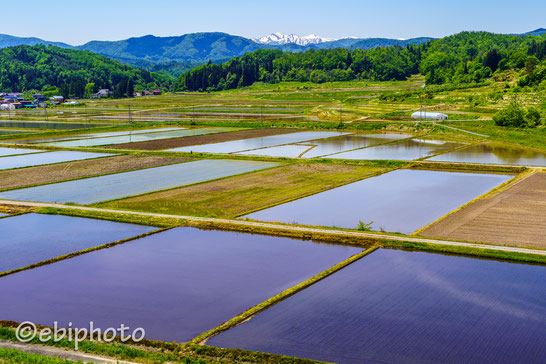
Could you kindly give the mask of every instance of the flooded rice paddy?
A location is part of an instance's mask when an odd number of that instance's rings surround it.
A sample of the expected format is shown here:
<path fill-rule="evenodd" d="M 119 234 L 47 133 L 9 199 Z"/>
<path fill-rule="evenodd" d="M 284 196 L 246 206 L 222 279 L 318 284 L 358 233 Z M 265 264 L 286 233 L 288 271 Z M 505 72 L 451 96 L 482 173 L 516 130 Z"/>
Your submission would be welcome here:
<path fill-rule="evenodd" d="M 0 219 L 0 229 L 2 236 L 0 240 L 0 272 L 3 272 L 23 267 L 60 256 L 131 237 L 155 230 L 157 228 L 130 224 L 119 223 L 107 221 L 55 215 L 26 214 Z"/>
<path fill-rule="evenodd" d="M 101 126 L 107 126 L 111 124 L 86 123 L 82 122 L 81 123 L 73 122 L 62 122 L 40 121 L 0 121 L 0 127 L 10 128 L 33 129 L 49 129 L 62 130 L 79 129 L 83 129 Z"/>
<path fill-rule="evenodd" d="M 304 145 L 293 144 L 289 145 L 284 145 L 261 149 L 254 150 L 243 152 L 236 153 L 234 154 L 249 155 L 270 156 L 275 157 L 298 158 L 307 151 L 313 147 L 309 145 Z"/>
<path fill-rule="evenodd" d="M 244 323 L 209 340 L 207 344 L 221 347 L 260 351 L 332 362 L 347 363 L 379 362 L 386 363 L 541 363 L 546 355 L 544 340 L 546 333 L 546 267 L 416 252 L 379 250 L 261 313 Z"/>
<path fill-rule="evenodd" d="M 53 152 L 49 152 L 20 155 L 5 157 L 0 158 L 0 170 L 26 167 L 50 164 L 98 158 L 112 156 L 115 154 L 98 153 L 67 151 L 55 151 Z"/>
<path fill-rule="evenodd" d="M 188 129 L 182 128 L 178 128 L 179 130 L 138 134 L 137 133 L 133 134 L 117 136 L 86 139 L 48 143 L 47 145 L 67 147 L 75 147 L 94 146 L 129 143 L 173 138 L 191 136 L 218 133 L 220 133 L 234 130 L 234 128 L 210 127 L 211 128 Z"/>
<path fill-rule="evenodd" d="M 315 147 L 303 155 L 304 158 L 313 158 L 346 151 L 359 148 L 367 147 L 375 145 L 411 137 L 411 135 L 401 134 L 353 134 L 351 135 L 346 135 L 338 137 L 313 141 L 307 143 Z"/>
<path fill-rule="evenodd" d="M 126 197 L 200 182 L 273 167 L 279 165 L 274 163 L 251 161 L 218 160 L 202 160 L 196 161 L 115 174 L 58 183 L 10 191 L 0 193 L 0 199 L 64 203 L 71 202 L 79 204 L 87 204 Z"/>
<path fill-rule="evenodd" d="M 8 148 L 0 147 L 0 157 L 10 156 L 24 154 L 36 153 L 45 152 L 42 150 L 33 149 L 13 148 Z"/>
<path fill-rule="evenodd" d="M 225 322 L 242 312 L 360 252 L 359 248 L 321 244 L 284 238 L 219 231 L 207 231 L 190 228 L 178 228 L 46 266 L 0 278 L 0 292 L 10 300 L 0 300 L 0 320 L 31 321 L 52 326 L 53 321 L 66 324 L 71 321 L 74 327 L 86 327 L 92 320 L 97 328 L 118 327 L 121 323 L 133 328 L 142 327 L 146 330 L 146 338 L 177 342 L 186 341 Z"/>
<path fill-rule="evenodd" d="M 39 138 L 23 140 L 16 140 L 12 142 L 16 143 L 23 144 L 28 144 L 47 143 L 64 141 L 86 139 L 120 136 L 132 134 L 142 134 L 156 132 L 162 132 L 178 130 L 186 128 L 160 128 L 158 129 L 137 129 L 120 131 L 112 132 L 105 132 L 89 133 L 77 134 L 69 136 L 59 137 L 43 138 Z"/>
<path fill-rule="evenodd" d="M 351 134 L 340 136 L 303 142 L 305 144 L 292 144 L 252 150 L 236 154 L 270 156 L 293 158 L 310 158 L 319 157 L 331 154 L 388 142 L 411 137 L 410 135 L 396 134 Z"/>
<path fill-rule="evenodd" d="M 424 226 L 508 180 L 513 176 L 508 175 L 448 172 L 417 170 L 397 170 L 379 176 L 370 178 L 250 214 L 243 217 L 256 220 L 347 228 L 355 229 L 360 221 L 367 223 L 373 222 L 372 229 L 393 232 L 410 233 Z"/>
<path fill-rule="evenodd" d="M 327 158 L 342 159 L 369 160 L 413 160 L 427 157 L 454 149 L 463 145 L 461 143 L 423 139 L 411 139 L 394 143 L 367 148 L 355 150 L 327 156 Z"/>
<path fill-rule="evenodd" d="M 546 166 L 546 153 L 507 145 L 491 143 L 473 145 L 459 150 L 434 157 L 429 159 L 431 161 L 454 162 L 468 163 L 489 164 L 519 165 L 538 166 Z"/>
<path fill-rule="evenodd" d="M 225 153 L 225 154 L 242 152 L 256 149 L 272 147 L 288 144 L 299 143 L 311 140 L 323 138 L 328 138 L 347 134 L 349 133 L 336 132 L 319 131 L 315 132 L 296 132 L 285 134 L 239 140 L 217 143 L 170 149 L 168 151 L 193 152 L 216 153 Z"/>

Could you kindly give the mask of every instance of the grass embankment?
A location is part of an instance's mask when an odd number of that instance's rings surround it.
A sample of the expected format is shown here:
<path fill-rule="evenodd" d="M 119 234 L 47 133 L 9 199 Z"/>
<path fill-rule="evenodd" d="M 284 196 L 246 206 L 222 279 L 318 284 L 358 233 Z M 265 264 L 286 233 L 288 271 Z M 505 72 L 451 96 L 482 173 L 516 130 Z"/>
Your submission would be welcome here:
<path fill-rule="evenodd" d="M 255 315 L 299 292 L 325 278 L 331 275 L 352 263 L 375 251 L 379 248 L 375 246 L 355 255 L 336 265 L 295 286 L 290 288 L 271 298 L 253 307 L 219 326 L 209 331 L 198 336 L 189 342 L 191 344 L 201 344 L 211 337 L 229 329 L 241 323 Z"/>
<path fill-rule="evenodd" d="M 305 240 L 321 241 L 335 244 L 368 247 L 375 245 L 386 248 L 418 250 L 462 255 L 541 264 L 546 264 L 546 256 L 533 254 L 498 251 L 491 247 L 491 249 L 474 247 L 464 247 L 452 245 L 445 245 L 430 243 L 395 241 L 389 238 L 392 234 L 402 238 L 405 235 L 397 234 L 376 233 L 372 232 L 362 235 L 351 234 L 359 231 L 338 229 L 294 229 L 289 225 L 277 224 L 263 224 L 255 225 L 247 223 L 243 220 L 225 221 L 203 220 L 195 219 L 186 220 L 182 218 L 170 217 L 158 217 L 118 212 L 81 210 L 69 208 L 46 208 L 37 210 L 39 212 L 61 214 L 72 216 L 95 218 L 121 222 L 146 224 L 156 226 L 186 226 L 198 228 L 232 231 L 255 234 L 286 237 Z"/>
<path fill-rule="evenodd" d="M 43 355 L 33 354 L 27 353 L 13 349 L 0 348 L 0 362 L 10 364 L 22 363 L 45 364 L 73 364 L 74 362 L 70 360 L 65 360 L 58 358 L 42 356 Z"/>
<path fill-rule="evenodd" d="M 320 192 L 378 174 L 383 173 L 386 169 L 376 167 L 305 163 L 286 166 L 199 184 L 111 202 L 99 205 L 105 208 L 137 210 L 151 212 L 170 214 L 215 217 L 233 217 L 293 200 Z"/>
<path fill-rule="evenodd" d="M 69 209 L 48 207 L 38 209 L 34 212 L 45 214 L 54 215 L 60 215 L 80 217 L 112 221 L 116 222 L 137 224 L 161 228 L 169 228 L 179 226 L 185 221 L 179 218 L 172 218 L 164 217 L 148 216 L 133 214 L 124 214 L 123 212 L 113 213 L 105 211 Z"/>
<path fill-rule="evenodd" d="M 106 356 L 113 359 L 145 363 L 177 363 L 192 364 L 215 363 L 265 363 L 288 364 L 309 364 L 318 362 L 310 360 L 264 353 L 233 349 L 222 349 L 208 346 L 188 345 L 147 340 L 143 341 L 137 345 L 129 343 L 125 344 L 120 342 L 118 337 L 113 343 L 93 342 L 86 340 L 79 343 L 79 351 L 85 353 Z M 19 323 L 14 322 L 0 321 L 0 339 L 13 342 L 17 342 L 15 330 Z M 50 340 L 42 344 L 38 339 L 34 339 L 30 344 L 40 344 L 69 350 L 74 348 L 74 343 L 64 339 L 57 342 Z M 45 328 L 38 325 L 38 329 Z M 48 361 L 43 363 L 50 364 Z M 0 363 L 2 356 L 0 354 Z"/>

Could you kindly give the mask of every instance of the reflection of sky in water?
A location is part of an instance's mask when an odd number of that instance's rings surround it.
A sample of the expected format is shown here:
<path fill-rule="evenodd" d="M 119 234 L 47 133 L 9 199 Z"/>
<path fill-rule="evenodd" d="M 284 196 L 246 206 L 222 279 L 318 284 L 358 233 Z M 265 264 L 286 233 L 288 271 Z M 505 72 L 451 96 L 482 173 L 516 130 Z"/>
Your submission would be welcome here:
<path fill-rule="evenodd" d="M 473 145 L 459 150 L 434 157 L 429 159 L 431 161 L 458 162 L 492 164 L 508 164 L 519 165 L 546 166 L 546 153 L 536 151 L 528 149 L 514 147 L 500 144 L 488 143 Z"/>
<path fill-rule="evenodd" d="M 406 170 L 398 170 L 366 179 L 300 199 L 249 214 L 244 217 L 258 220 L 289 223 L 294 222 L 307 225 L 335 226 L 346 228 L 356 228 L 360 220 L 366 223 L 373 221 L 372 227 L 375 231 L 382 229 L 392 232 L 410 233 L 437 219 L 467 202 L 481 195 L 511 178 L 509 175 L 460 173 L 432 171 Z"/>
<path fill-rule="evenodd" d="M 542 363 L 545 355 L 544 339 L 546 335 L 546 267 L 426 253 L 391 250 L 378 250 L 237 326 L 208 340 L 206 344 L 220 347 L 254 350 L 331 362 L 352 363 L 375 362 L 394 363 Z"/>
<path fill-rule="evenodd" d="M 412 160 L 426 157 L 432 155 L 450 150 L 462 145 L 459 143 L 420 139 L 411 139 L 394 143 L 346 152 L 325 157 L 327 158 L 365 160 Z"/>

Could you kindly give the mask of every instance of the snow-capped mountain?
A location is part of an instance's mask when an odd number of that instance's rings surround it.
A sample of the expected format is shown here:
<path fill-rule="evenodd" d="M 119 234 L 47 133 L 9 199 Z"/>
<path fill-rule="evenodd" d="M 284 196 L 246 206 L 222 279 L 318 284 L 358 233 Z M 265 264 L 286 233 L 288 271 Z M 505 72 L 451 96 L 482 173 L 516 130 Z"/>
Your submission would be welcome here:
<path fill-rule="evenodd" d="M 305 36 L 300 36 L 293 34 L 288 35 L 277 32 L 257 39 L 252 39 L 256 42 L 264 44 L 277 45 L 281 45 L 290 43 L 294 43 L 298 45 L 305 46 L 309 44 L 318 44 L 326 42 L 333 41 L 337 40 L 337 39 L 321 37 L 313 34 Z"/>

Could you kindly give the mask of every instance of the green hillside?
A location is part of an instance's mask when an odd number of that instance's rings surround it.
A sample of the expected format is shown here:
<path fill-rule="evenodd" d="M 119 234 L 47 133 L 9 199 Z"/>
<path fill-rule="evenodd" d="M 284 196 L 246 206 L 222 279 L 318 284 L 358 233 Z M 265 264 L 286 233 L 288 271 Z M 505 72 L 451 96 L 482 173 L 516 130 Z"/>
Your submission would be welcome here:
<path fill-rule="evenodd" d="M 534 36 L 502 35 L 483 32 L 463 32 L 452 36 L 416 45 L 381 47 L 369 49 L 355 49 L 350 51 L 346 49 L 315 50 L 299 53 L 289 53 L 278 50 L 259 50 L 221 64 L 207 64 L 189 71 L 180 76 L 177 87 L 181 90 L 217 90 L 230 89 L 248 86 L 256 82 L 277 83 L 283 81 L 295 81 L 320 83 L 334 81 L 365 80 L 385 81 L 390 80 L 405 80 L 410 76 L 418 73 L 425 75 L 427 84 L 462 83 L 478 83 L 486 80 L 494 75 L 509 69 L 524 70 L 521 75 L 521 86 L 538 86 L 544 81 L 546 50 L 546 35 L 538 37 Z"/>
<path fill-rule="evenodd" d="M 144 88 L 169 87 L 172 81 L 171 77 L 126 65 L 103 56 L 90 52 L 42 45 L 28 46 L 22 46 L 0 49 L 0 92 L 20 92 L 28 90 L 51 90 L 57 88 L 64 96 L 83 97 L 88 84 L 94 84 L 87 87 L 87 93 L 94 92 L 102 88 L 108 88 L 118 92 L 122 96 L 126 93 L 128 88 Z"/>

